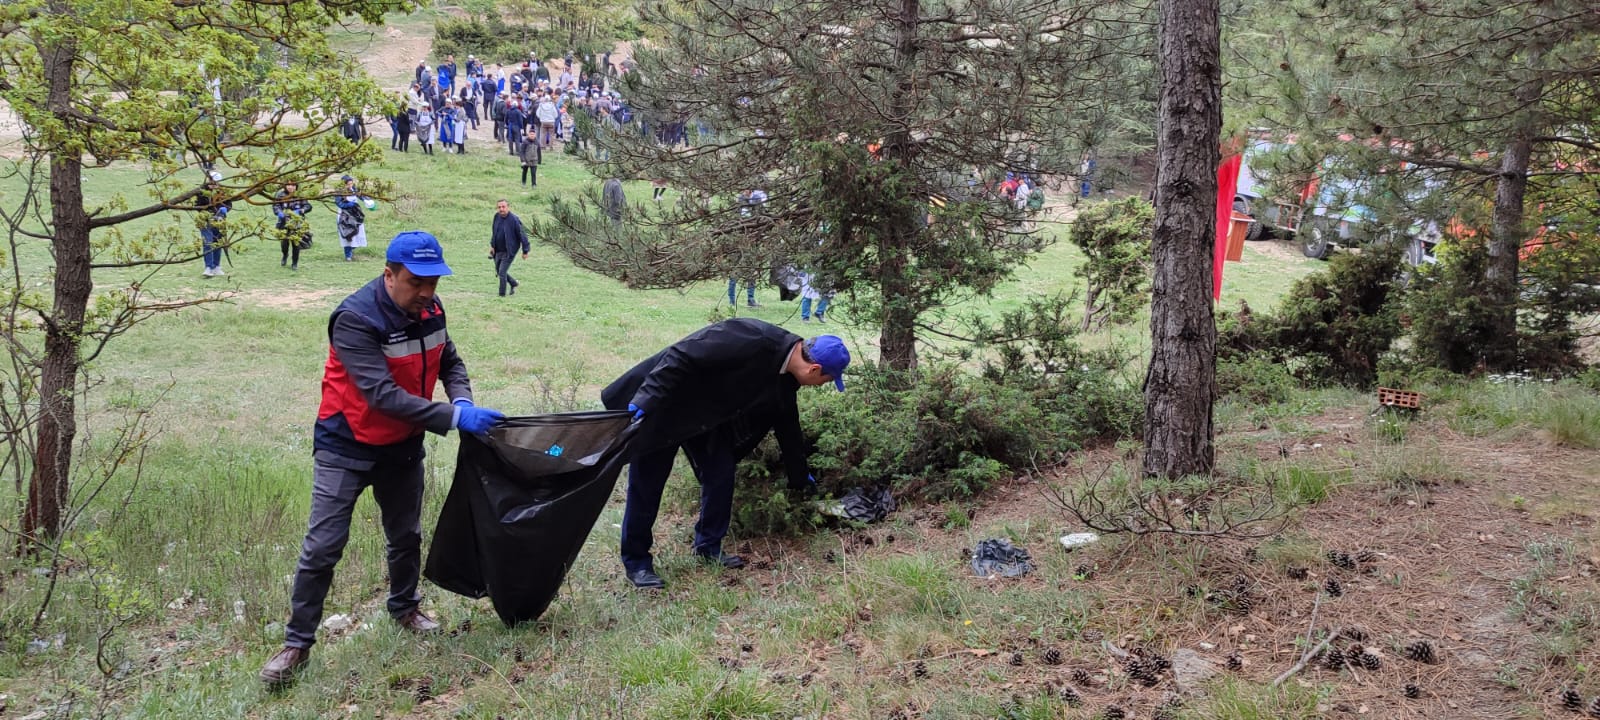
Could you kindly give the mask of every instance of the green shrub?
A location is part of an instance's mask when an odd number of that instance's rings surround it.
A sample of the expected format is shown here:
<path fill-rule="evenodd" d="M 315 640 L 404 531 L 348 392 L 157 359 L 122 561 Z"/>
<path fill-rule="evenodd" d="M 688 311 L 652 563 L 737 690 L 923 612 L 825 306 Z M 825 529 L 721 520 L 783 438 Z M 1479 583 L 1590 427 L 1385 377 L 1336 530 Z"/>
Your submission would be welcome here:
<path fill-rule="evenodd" d="M 440 59 L 452 54 L 462 59 L 468 54 L 475 54 L 486 63 L 519 64 L 527 61 L 531 51 L 542 58 L 558 57 L 566 53 L 565 33 L 541 33 L 539 29 L 529 26 L 508 24 L 495 13 L 483 18 L 461 18 L 441 17 L 435 21 L 434 57 Z"/>
<path fill-rule="evenodd" d="M 1298 385 L 1297 381 L 1286 365 L 1261 356 L 1234 357 L 1218 360 L 1216 371 L 1217 388 L 1219 396 L 1257 404 L 1274 404 L 1287 402 Z"/>
<path fill-rule="evenodd" d="M 1081 210 L 1069 227 L 1068 240 L 1084 252 L 1086 261 L 1074 270 L 1074 275 L 1086 281 L 1086 293 L 1081 330 L 1099 329 L 1108 323 L 1126 323 L 1149 300 L 1146 288 L 1150 275 L 1150 258 L 1154 219 L 1154 208 L 1137 195 L 1120 200 L 1094 203 Z"/>
<path fill-rule="evenodd" d="M 1488 289 L 1484 275 L 1487 267 L 1487 251 L 1482 242 L 1463 240 L 1449 244 L 1447 251 L 1439 253 L 1439 263 L 1416 268 L 1406 309 L 1410 321 L 1411 349 L 1415 364 L 1442 368 L 1455 373 L 1466 373 L 1479 366 L 1483 359 L 1481 350 L 1491 346 L 1495 329 L 1492 304 L 1486 300 Z"/>
<path fill-rule="evenodd" d="M 1253 316 L 1247 308 L 1218 322 L 1218 360 L 1237 363 L 1250 359 L 1282 364 L 1304 385 L 1331 383 L 1367 388 L 1376 380 L 1380 360 L 1402 332 L 1398 310 L 1396 281 L 1402 253 L 1396 244 L 1369 245 L 1362 253 L 1343 253 L 1331 260 L 1327 269 L 1298 280 L 1274 314 Z"/>

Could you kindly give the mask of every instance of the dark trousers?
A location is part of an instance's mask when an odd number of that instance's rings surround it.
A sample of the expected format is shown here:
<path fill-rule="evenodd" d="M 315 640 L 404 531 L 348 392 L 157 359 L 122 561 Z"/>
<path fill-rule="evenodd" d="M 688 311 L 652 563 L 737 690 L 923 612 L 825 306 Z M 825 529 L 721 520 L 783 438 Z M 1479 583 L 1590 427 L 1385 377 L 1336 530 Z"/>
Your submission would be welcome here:
<path fill-rule="evenodd" d="M 681 446 L 701 486 L 700 518 L 695 526 L 694 549 L 697 554 L 714 556 L 719 554 L 730 524 L 736 463 L 733 446 L 711 432 L 683 442 Z M 625 569 L 630 573 L 643 569 L 652 569 L 653 526 L 658 514 L 663 492 L 679 447 L 670 447 L 642 454 L 634 458 L 629 467 L 626 501 L 621 530 L 620 554 Z"/>
<path fill-rule="evenodd" d="M 301 250 L 301 239 L 297 238 L 291 238 L 287 235 L 283 235 L 280 240 L 282 256 L 281 264 L 288 264 L 292 253 L 293 266 L 297 268 Z"/>
<path fill-rule="evenodd" d="M 520 285 L 509 273 L 509 269 L 516 256 L 515 252 L 507 253 L 497 253 L 494 256 L 495 271 L 499 279 L 499 295 L 503 296 L 507 294 L 508 287 L 513 290 Z"/>
<path fill-rule="evenodd" d="M 515 126 L 508 126 L 506 130 L 509 154 L 513 155 L 517 155 L 518 145 L 521 140 L 520 135 L 522 134 L 521 129 Z"/>
<path fill-rule="evenodd" d="M 311 648 L 323 613 L 323 606 L 337 565 L 348 541 L 352 512 L 362 491 L 371 485 L 387 540 L 387 557 L 390 591 L 387 603 L 389 614 L 398 618 L 415 609 L 420 601 L 418 588 L 421 560 L 421 536 L 420 519 L 423 490 L 423 468 L 420 458 L 388 464 L 381 463 L 368 471 L 356 471 L 319 461 L 315 463 L 310 520 L 297 567 L 291 598 L 291 616 L 285 631 L 285 646 Z"/>
<path fill-rule="evenodd" d="M 537 186 L 537 166 L 532 166 L 524 165 L 522 168 L 522 172 L 521 176 L 522 180 L 522 184 L 528 184 L 531 176 L 533 186 Z"/>
<path fill-rule="evenodd" d="M 403 152 L 408 152 L 409 147 L 410 133 L 409 129 L 408 129 L 398 135 L 398 144 L 397 149 Z"/>

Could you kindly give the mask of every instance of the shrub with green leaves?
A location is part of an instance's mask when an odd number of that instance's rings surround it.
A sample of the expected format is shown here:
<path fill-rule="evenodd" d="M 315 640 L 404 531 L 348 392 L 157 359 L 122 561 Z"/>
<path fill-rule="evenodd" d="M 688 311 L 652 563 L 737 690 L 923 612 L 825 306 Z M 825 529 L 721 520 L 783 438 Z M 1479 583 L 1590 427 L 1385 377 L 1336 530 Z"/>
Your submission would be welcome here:
<path fill-rule="evenodd" d="M 1053 303 L 1041 302 L 1012 314 L 985 330 L 983 347 L 992 349 L 976 373 L 953 364 L 939 364 L 905 373 L 869 364 L 852 368 L 848 392 L 801 392 L 800 419 L 814 450 L 809 459 L 823 491 L 838 496 L 855 487 L 889 487 L 900 502 L 934 501 L 975 496 L 1016 471 L 1058 459 L 1062 454 L 1096 440 L 1133 436 L 1141 421 L 1142 402 L 1137 388 L 1118 374 L 1126 359 L 1113 353 L 1081 351 L 1069 340 L 1075 331 L 1070 325 L 1050 332 Z M 777 443 L 769 437 L 740 465 L 734 523 L 741 533 L 792 533 L 822 522 L 811 503 L 797 503 L 786 494 Z"/>
<path fill-rule="evenodd" d="M 1301 383 L 1308 385 L 1332 383 L 1361 387 L 1369 386 L 1375 381 L 1380 360 L 1403 331 L 1398 310 L 1400 289 L 1395 282 L 1399 274 L 1401 249 L 1394 244 L 1368 246 L 1362 253 L 1343 253 L 1331 260 L 1327 269 L 1298 280 L 1274 314 L 1255 316 L 1243 312 L 1218 323 L 1218 365 L 1253 357 L 1286 366 Z"/>
<path fill-rule="evenodd" d="M 1073 271 L 1075 275 L 1084 279 L 1087 285 L 1081 330 L 1099 329 L 1110 323 L 1127 322 L 1148 300 L 1146 289 L 1151 273 L 1150 262 L 1154 220 L 1154 208 L 1137 195 L 1120 200 L 1093 204 L 1083 209 L 1069 226 L 1068 239 L 1086 254 L 1086 262 Z"/>

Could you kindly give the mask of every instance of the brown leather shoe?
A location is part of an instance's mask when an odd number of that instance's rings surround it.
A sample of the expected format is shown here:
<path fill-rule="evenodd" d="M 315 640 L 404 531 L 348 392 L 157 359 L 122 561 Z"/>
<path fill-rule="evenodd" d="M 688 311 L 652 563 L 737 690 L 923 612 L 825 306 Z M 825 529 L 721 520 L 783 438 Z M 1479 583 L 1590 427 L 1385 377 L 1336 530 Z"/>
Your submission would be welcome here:
<path fill-rule="evenodd" d="M 402 627 L 414 633 L 421 634 L 432 634 L 440 631 L 440 625 L 429 617 L 419 609 L 415 609 L 404 615 L 396 618 L 396 622 Z"/>
<path fill-rule="evenodd" d="M 309 649 L 285 646 L 267 662 L 260 672 L 259 677 L 263 683 L 274 687 L 286 685 L 293 682 L 297 674 L 309 661 Z"/>

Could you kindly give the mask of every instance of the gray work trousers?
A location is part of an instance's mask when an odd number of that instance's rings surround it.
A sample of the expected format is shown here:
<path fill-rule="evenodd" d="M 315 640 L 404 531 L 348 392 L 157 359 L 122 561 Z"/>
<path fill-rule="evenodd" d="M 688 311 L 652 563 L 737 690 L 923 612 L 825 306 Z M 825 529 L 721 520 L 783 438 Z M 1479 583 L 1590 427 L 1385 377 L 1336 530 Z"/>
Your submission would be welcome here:
<path fill-rule="evenodd" d="M 509 269 L 516 256 L 516 252 L 506 253 L 496 252 L 494 256 L 495 271 L 499 279 L 499 295 L 503 296 L 507 294 L 508 287 L 513 290 L 521 284 L 509 274 Z"/>
<path fill-rule="evenodd" d="M 315 633 L 322 619 L 324 600 L 330 588 L 336 566 L 347 544 L 353 510 L 362 491 L 371 485 L 387 540 L 387 559 L 390 590 L 386 610 L 397 619 L 414 610 L 420 601 L 418 589 L 421 561 L 421 532 L 420 519 L 423 491 L 423 469 L 420 457 L 397 462 L 377 464 L 368 470 L 354 470 L 319 460 L 315 461 L 311 514 L 296 571 L 291 598 L 291 616 L 285 631 L 285 646 L 309 649 L 315 641 Z"/>

